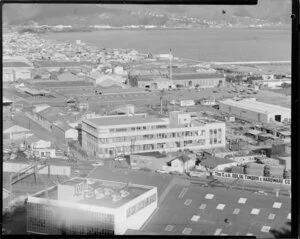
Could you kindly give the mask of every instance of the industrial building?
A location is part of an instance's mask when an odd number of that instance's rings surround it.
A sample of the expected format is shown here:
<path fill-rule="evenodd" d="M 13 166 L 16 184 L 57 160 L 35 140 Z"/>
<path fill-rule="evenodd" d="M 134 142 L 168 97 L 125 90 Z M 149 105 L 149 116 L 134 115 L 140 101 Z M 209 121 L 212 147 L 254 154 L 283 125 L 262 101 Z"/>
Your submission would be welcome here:
<path fill-rule="evenodd" d="M 127 229 L 139 230 L 157 208 L 157 188 L 152 186 L 148 186 L 110 181 L 82 178 L 74 178 L 28 197 L 27 206 L 27 232 L 34 234 L 71 235 L 124 235 Z"/>
<path fill-rule="evenodd" d="M 160 90 L 164 89 L 168 89 L 175 88 L 174 82 L 170 79 L 169 78 L 157 77 L 152 78 L 152 77 L 137 76 L 137 80 L 138 88 L 147 89 Z"/>
<path fill-rule="evenodd" d="M 220 110 L 246 120 L 263 123 L 278 122 L 287 122 L 287 123 L 291 121 L 291 109 L 282 107 L 277 105 L 274 105 L 256 101 L 256 99 L 250 99 L 236 100 L 229 99 L 221 101 L 220 100 L 219 107 Z"/>
<path fill-rule="evenodd" d="M 176 86 L 181 85 L 179 86 L 189 87 L 208 88 L 212 88 L 225 83 L 225 78 L 222 74 L 210 73 L 198 73 L 196 74 L 184 74 L 174 75 L 173 77 L 173 81 Z"/>
<path fill-rule="evenodd" d="M 217 121 L 213 119 L 201 117 L 192 117 L 190 113 L 174 111 L 169 113 L 169 118 L 158 118 L 150 116 L 146 114 L 134 114 L 106 116 L 90 119 L 83 119 L 82 124 L 82 146 L 86 151 L 99 157 L 113 157 L 117 155 L 127 155 L 136 153 L 160 151 L 161 152 L 173 152 L 186 149 L 195 150 L 225 147 L 225 123 Z"/>

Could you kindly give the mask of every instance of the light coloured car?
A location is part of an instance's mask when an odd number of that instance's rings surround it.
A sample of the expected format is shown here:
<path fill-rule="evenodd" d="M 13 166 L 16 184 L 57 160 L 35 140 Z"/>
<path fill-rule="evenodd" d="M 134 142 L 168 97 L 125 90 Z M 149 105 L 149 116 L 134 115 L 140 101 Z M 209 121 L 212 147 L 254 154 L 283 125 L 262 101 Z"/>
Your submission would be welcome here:
<path fill-rule="evenodd" d="M 123 161 L 127 159 L 123 157 L 122 157 L 117 157 L 113 160 L 118 161 Z"/>
<path fill-rule="evenodd" d="M 169 174 L 169 172 L 165 170 L 156 170 L 157 173 L 168 174 Z"/>
<path fill-rule="evenodd" d="M 92 164 L 92 166 L 96 167 L 105 165 L 101 162 L 99 162 L 97 163 Z"/>

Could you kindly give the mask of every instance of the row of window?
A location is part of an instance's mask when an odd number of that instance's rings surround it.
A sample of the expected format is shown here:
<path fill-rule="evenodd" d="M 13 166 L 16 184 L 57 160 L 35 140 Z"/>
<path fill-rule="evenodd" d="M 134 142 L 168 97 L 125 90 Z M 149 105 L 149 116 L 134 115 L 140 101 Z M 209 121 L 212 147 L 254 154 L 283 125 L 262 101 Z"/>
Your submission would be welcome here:
<path fill-rule="evenodd" d="M 167 125 L 158 125 L 156 126 L 143 126 L 127 128 L 121 128 L 109 129 L 109 132 L 129 132 L 136 131 L 147 130 L 151 130 L 158 129 L 167 128 Z"/>
<path fill-rule="evenodd" d="M 136 145 L 126 146 L 122 146 L 111 148 L 99 148 L 98 151 L 99 154 L 108 154 L 113 156 L 114 155 L 120 153 L 128 154 L 129 153 L 144 151 L 148 150 L 163 149 L 167 149 L 183 147 L 190 145 L 197 146 L 206 144 L 206 140 L 205 139 L 201 139 L 199 140 L 191 140 L 180 142 L 178 142 L 158 143 L 155 149 L 155 144 Z"/>
<path fill-rule="evenodd" d="M 99 138 L 98 141 L 100 143 L 106 143 L 125 142 L 135 141 L 144 140 L 158 139 L 169 138 L 188 137 L 194 136 L 198 136 L 205 137 L 206 133 L 205 130 L 200 130 L 202 131 L 188 131 L 182 132 L 166 133 L 152 134 L 133 136 L 116 137 L 104 138 Z M 89 138 L 93 141 L 97 140 L 96 139 L 96 138 L 92 136 Z"/>

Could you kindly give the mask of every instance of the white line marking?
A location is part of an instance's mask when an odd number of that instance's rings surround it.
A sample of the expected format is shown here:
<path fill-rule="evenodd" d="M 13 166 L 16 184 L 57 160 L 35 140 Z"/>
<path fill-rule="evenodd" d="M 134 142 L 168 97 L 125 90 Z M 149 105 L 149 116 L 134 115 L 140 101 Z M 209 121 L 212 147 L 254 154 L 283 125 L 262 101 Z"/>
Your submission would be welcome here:
<path fill-rule="evenodd" d="M 183 188 L 180 194 L 179 193 L 179 198 L 182 198 L 185 194 L 187 192 L 188 188 Z"/>
<path fill-rule="evenodd" d="M 215 235 L 221 235 L 219 234 L 223 231 L 221 230 L 223 229 L 220 228 L 216 229 L 216 230 L 214 234 Z"/>

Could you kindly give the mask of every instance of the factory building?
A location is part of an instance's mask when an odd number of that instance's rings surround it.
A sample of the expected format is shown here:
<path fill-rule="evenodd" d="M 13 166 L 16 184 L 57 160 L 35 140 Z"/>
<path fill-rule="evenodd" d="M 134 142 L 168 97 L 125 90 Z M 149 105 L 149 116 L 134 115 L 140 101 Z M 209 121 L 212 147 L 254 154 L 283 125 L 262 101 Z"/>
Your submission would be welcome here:
<path fill-rule="evenodd" d="M 137 153 L 160 151 L 161 152 L 169 152 L 187 149 L 194 150 L 217 148 L 221 148 L 225 147 L 225 123 L 217 121 L 213 119 L 201 117 L 192 117 L 190 113 L 174 111 L 169 113 L 169 118 L 158 118 L 142 114 L 104 116 L 92 119 L 83 119 L 82 124 L 82 147 L 88 152 L 101 157 L 113 157 L 117 155 L 127 155 Z"/>
<path fill-rule="evenodd" d="M 27 206 L 27 232 L 31 234 L 54 235 L 124 235 L 127 229 L 139 230 L 157 208 L 157 188 L 152 186 L 137 185 L 137 184 L 82 178 L 74 178 L 69 180 L 28 197 Z"/>
<path fill-rule="evenodd" d="M 210 73 L 198 73 L 196 74 L 182 74 L 174 75 L 173 77 L 173 81 L 176 86 L 181 85 L 179 86 L 190 87 L 209 88 L 213 88 L 219 85 L 221 85 L 225 83 L 225 78 L 222 74 Z"/>
<path fill-rule="evenodd" d="M 276 122 L 291 122 L 291 109 L 282 107 L 277 105 L 274 105 L 256 101 L 256 99 L 249 99 L 237 100 L 227 99 L 219 102 L 219 108 L 220 110 L 240 118 L 243 119 L 255 122 L 265 123 Z"/>

